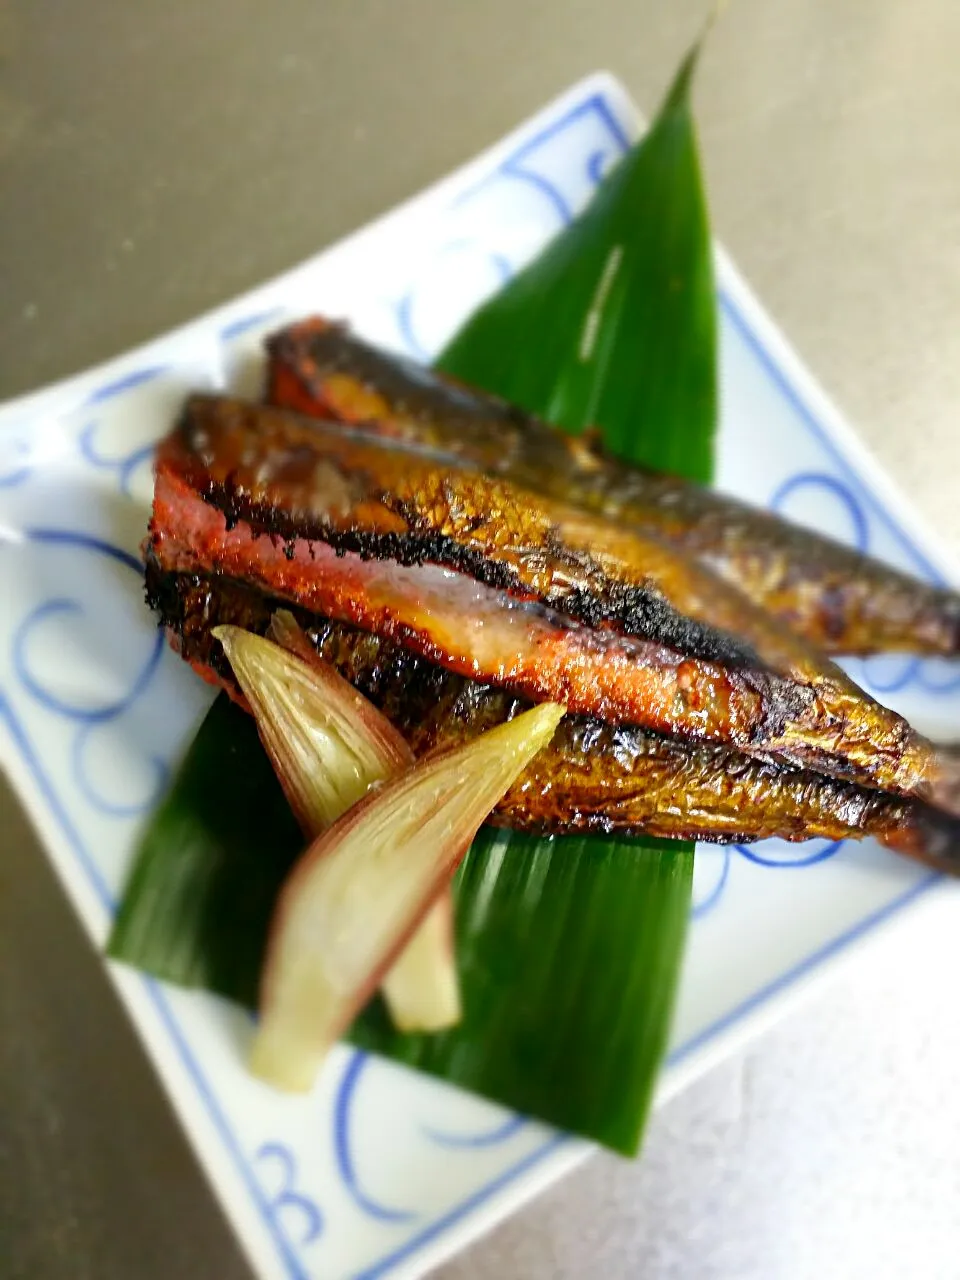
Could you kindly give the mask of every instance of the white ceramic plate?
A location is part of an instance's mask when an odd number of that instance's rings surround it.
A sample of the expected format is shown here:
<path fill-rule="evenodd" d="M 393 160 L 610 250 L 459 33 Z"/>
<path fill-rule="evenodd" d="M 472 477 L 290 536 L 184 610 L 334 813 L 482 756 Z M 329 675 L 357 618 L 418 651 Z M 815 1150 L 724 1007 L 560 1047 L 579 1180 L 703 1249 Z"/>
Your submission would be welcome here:
<path fill-rule="evenodd" d="M 467 313 L 583 206 L 601 174 L 638 132 L 638 116 L 621 87 L 602 74 L 577 85 L 501 143 L 425 194 L 282 278 L 183 329 L 89 373 L 0 408 L 0 755 L 95 943 L 102 944 L 141 824 L 212 695 L 162 644 L 142 601 L 137 554 L 151 497 L 150 452 L 189 387 L 256 387 L 259 339 L 284 320 L 316 311 L 349 318 L 364 336 L 428 359 Z M 260 1275 L 347 1277 L 421 1274 L 587 1155 L 592 1148 L 435 1082 L 345 1048 L 334 1054 L 311 1098 L 285 1099 L 260 1086 L 243 1070 L 247 1017 L 216 998 L 171 989 L 116 966 L 107 966 L 229 1215 Z M 697 858 L 695 915 L 661 1098 L 698 1074 L 781 1009 L 800 984 L 877 926 L 930 891 L 938 879 L 871 846 L 820 843 L 700 851 Z M 723 393 L 718 482 L 933 579 L 949 574 L 945 560 L 771 325 L 729 262 L 719 254 Z M 960 708 L 960 668 L 906 658 L 855 663 L 855 677 L 929 733 L 946 735 Z"/>

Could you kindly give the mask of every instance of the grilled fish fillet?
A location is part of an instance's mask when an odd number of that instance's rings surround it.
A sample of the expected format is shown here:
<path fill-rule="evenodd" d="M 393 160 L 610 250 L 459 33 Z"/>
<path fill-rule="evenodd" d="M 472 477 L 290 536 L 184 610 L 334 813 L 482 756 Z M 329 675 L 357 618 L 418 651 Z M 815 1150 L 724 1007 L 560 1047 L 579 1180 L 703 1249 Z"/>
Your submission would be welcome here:
<path fill-rule="evenodd" d="M 534 699 L 559 698 L 575 712 L 736 747 L 744 751 L 903 794 L 932 795 L 941 783 L 936 751 L 899 717 L 876 703 L 835 667 L 724 583 L 654 537 L 626 530 L 419 446 L 391 442 L 274 409 L 216 396 L 192 396 L 178 425 L 160 447 L 150 542 L 162 568 L 186 572 L 219 571 L 315 612 L 391 638 L 436 663 Z"/>
<path fill-rule="evenodd" d="M 952 869 L 960 852 L 955 825 L 915 801 L 746 756 L 713 744 L 692 744 L 585 716 L 567 716 L 555 736 L 506 794 L 489 820 L 518 830 L 553 833 L 595 831 L 737 844 L 773 836 L 788 840 L 876 837 L 914 856 Z M 530 703 L 501 688 L 478 682 L 426 661 L 391 640 L 297 609 L 297 619 L 321 655 L 388 716 L 418 756 L 466 740 L 524 710 Z M 229 666 L 212 634 L 213 628 L 226 622 L 264 635 L 279 602 L 251 586 L 222 576 L 164 571 L 151 551 L 147 558 L 147 594 L 177 651 L 207 679 L 224 687 L 240 700 Z"/>
<path fill-rule="evenodd" d="M 271 403 L 315 416 L 371 425 L 394 438 L 444 448 L 488 471 L 666 539 L 715 569 L 759 604 L 828 652 L 854 654 L 902 650 L 921 654 L 960 655 L 960 594 L 930 585 L 801 526 L 680 478 L 655 474 L 603 456 L 591 437 L 570 438 L 494 397 L 447 380 L 409 362 L 389 356 L 348 335 L 343 327 L 318 318 L 299 323 L 270 338 L 267 394 Z"/>

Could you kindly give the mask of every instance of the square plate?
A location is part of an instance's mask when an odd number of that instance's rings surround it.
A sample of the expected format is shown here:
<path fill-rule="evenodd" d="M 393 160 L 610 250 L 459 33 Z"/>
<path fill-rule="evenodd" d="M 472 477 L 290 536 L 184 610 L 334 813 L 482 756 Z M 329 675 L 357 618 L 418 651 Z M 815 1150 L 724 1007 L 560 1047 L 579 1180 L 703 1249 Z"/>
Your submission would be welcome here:
<path fill-rule="evenodd" d="M 143 605 L 138 554 L 151 499 L 150 453 L 189 388 L 258 389 L 261 336 L 284 321 L 317 311 L 348 318 L 366 338 L 428 360 L 463 318 L 581 208 L 606 169 L 639 133 L 639 117 L 620 85 L 600 74 L 575 86 L 502 142 L 419 197 L 281 278 L 176 332 L 90 372 L 0 408 L 0 755 L 96 945 L 102 945 L 141 825 L 212 696 L 165 647 Z M 247 1016 L 212 996 L 172 989 L 116 965 L 106 966 L 256 1269 L 263 1276 L 371 1277 L 422 1274 L 585 1157 L 593 1148 L 449 1087 L 345 1047 L 334 1052 L 313 1095 L 305 1099 L 280 1097 L 247 1075 L 243 1063 Z M 826 971 L 841 952 L 931 890 L 939 879 L 874 846 L 818 842 L 701 849 L 696 860 L 694 915 L 670 1051 L 658 1096 L 670 1095 L 780 1012 L 811 975 Z M 722 407 L 718 483 L 932 579 L 949 575 L 947 562 L 777 333 L 729 262 L 719 251 Z M 904 657 L 849 663 L 854 678 L 932 735 L 945 735 L 960 709 L 960 670 L 948 663 Z"/>

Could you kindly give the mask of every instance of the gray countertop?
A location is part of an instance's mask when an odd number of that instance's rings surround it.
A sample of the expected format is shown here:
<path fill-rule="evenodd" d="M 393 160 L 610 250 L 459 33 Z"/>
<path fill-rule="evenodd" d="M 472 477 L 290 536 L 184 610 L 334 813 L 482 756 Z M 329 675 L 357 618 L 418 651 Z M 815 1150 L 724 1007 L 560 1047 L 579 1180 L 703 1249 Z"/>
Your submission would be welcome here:
<path fill-rule="evenodd" d="M 470 4 L 439 0 L 211 0 L 191 2 L 0 0 L 0 396 L 21 392 L 138 343 L 291 265 L 456 165 L 574 79 L 599 66 L 616 71 L 647 110 L 704 16 L 696 0 L 489 0 Z M 956 412 L 960 397 L 960 6 L 950 0 L 736 0 L 712 35 L 699 82 L 698 109 L 715 229 L 767 305 L 875 452 L 955 552 L 960 549 Z M 960 941 L 943 904 L 879 943 L 793 1018 L 657 1113 L 640 1164 L 600 1156 L 442 1271 L 453 1277 L 599 1276 L 692 1277 L 957 1276 L 960 1107 L 954 1085 L 960 1050 L 950 974 L 958 971 Z M 144 1058 L 9 791 L 0 785 L 0 1278 L 239 1277 L 249 1274 Z"/>

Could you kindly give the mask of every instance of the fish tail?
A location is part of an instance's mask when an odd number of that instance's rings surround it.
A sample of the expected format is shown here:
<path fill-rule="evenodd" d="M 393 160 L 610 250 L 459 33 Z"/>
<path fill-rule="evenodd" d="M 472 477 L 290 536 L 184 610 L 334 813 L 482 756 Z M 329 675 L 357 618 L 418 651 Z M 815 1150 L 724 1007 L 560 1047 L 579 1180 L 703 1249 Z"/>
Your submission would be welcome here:
<path fill-rule="evenodd" d="M 916 804 L 912 809 L 908 818 L 894 830 L 879 837 L 880 843 L 895 852 L 952 876 L 960 875 L 960 818 L 929 805 Z"/>

